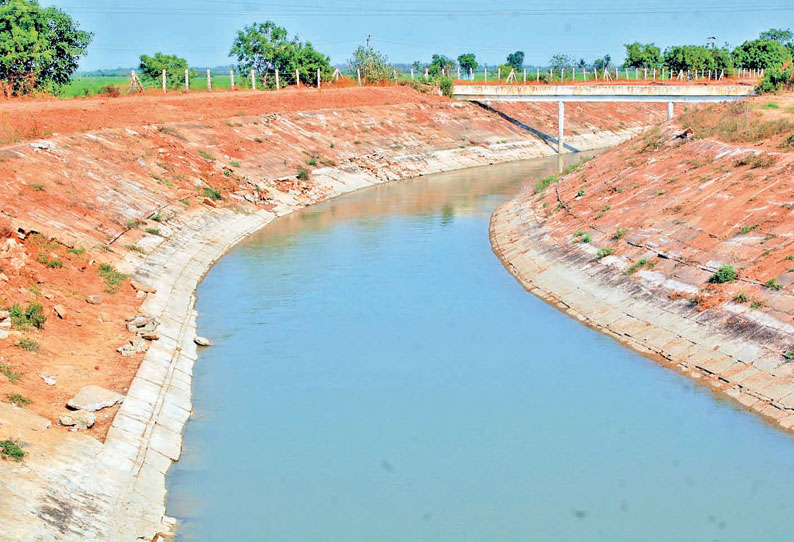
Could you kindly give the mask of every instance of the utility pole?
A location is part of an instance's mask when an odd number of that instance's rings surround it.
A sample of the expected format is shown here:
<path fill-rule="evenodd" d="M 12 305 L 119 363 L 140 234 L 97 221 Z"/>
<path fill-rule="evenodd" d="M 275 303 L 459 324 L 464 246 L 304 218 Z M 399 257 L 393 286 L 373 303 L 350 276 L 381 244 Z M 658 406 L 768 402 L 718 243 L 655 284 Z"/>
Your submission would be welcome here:
<path fill-rule="evenodd" d="M 368 35 L 367 40 L 367 45 L 366 45 L 368 49 L 370 47 L 370 43 L 371 35 Z"/>

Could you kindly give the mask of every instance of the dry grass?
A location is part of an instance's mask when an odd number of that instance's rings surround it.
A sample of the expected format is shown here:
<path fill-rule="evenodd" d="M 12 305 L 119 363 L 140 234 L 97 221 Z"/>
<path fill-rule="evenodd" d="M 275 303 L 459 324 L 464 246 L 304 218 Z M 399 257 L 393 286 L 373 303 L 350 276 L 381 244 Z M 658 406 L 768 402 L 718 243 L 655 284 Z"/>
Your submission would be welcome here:
<path fill-rule="evenodd" d="M 684 128 L 691 128 L 694 132 L 695 137 L 702 138 L 712 137 L 728 143 L 756 143 L 773 138 L 782 134 L 790 134 L 794 129 L 794 123 L 785 119 L 764 120 L 763 115 L 753 108 L 751 104 L 746 102 L 738 102 L 727 104 L 716 104 L 689 109 L 680 116 L 680 122 Z"/>

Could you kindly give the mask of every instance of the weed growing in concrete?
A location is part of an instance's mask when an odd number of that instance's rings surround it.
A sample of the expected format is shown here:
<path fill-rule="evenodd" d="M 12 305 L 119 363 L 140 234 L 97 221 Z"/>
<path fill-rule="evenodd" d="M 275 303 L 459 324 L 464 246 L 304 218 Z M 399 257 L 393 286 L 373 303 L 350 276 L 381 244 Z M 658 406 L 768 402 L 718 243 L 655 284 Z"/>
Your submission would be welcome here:
<path fill-rule="evenodd" d="M 625 227 L 621 227 L 619 228 L 618 228 L 613 236 L 614 241 L 615 240 L 619 240 L 623 238 L 627 233 L 627 229 Z"/>
<path fill-rule="evenodd" d="M 146 228 L 146 233 L 159 236 L 160 234 L 160 230 L 156 228 Z"/>
<path fill-rule="evenodd" d="M 31 326 L 40 329 L 46 321 L 46 317 L 43 313 L 42 305 L 33 303 L 23 310 L 20 304 L 15 304 L 9 308 L 9 311 L 13 328 L 21 330 L 29 329 Z"/>
<path fill-rule="evenodd" d="M 203 187 L 202 192 L 203 190 L 203 195 L 211 200 L 216 201 L 223 200 L 223 196 L 219 190 L 213 187 Z"/>
<path fill-rule="evenodd" d="M 137 228 L 140 224 L 138 220 L 134 219 L 131 219 L 127 220 L 126 225 L 128 229 L 133 229 Z"/>
<path fill-rule="evenodd" d="M 4 459 L 10 459 L 18 462 L 22 460 L 27 453 L 15 442 L 11 440 L 2 440 L 0 443 L 0 456 Z"/>
<path fill-rule="evenodd" d="M 16 384 L 20 379 L 22 375 L 12 370 L 10 366 L 6 364 L 0 363 L 0 374 L 5 375 L 12 384 Z"/>
<path fill-rule="evenodd" d="M 596 255 L 597 259 L 601 259 L 613 253 L 614 249 L 610 247 L 603 247 L 598 250 Z"/>
<path fill-rule="evenodd" d="M 34 183 L 29 185 L 36 191 L 44 191 L 44 185 L 40 184 L 36 184 Z"/>
<path fill-rule="evenodd" d="M 112 294 L 116 292 L 123 282 L 128 276 L 116 270 L 112 265 L 106 264 L 101 264 L 98 273 L 105 281 L 106 289 L 105 287 L 105 292 Z"/>
<path fill-rule="evenodd" d="M 132 244 L 128 244 L 124 246 L 127 250 L 141 254 L 145 253 L 144 249 L 136 245 Z"/>
<path fill-rule="evenodd" d="M 649 260 L 646 258 L 642 258 L 636 262 L 626 269 L 624 273 L 627 275 L 632 275 L 640 269 L 648 264 Z"/>
<path fill-rule="evenodd" d="M 743 293 L 739 293 L 733 297 L 733 301 L 739 303 L 744 303 L 748 302 L 749 299 L 747 295 Z"/>
<path fill-rule="evenodd" d="M 585 190 L 582 188 L 580 188 L 577 192 L 576 196 L 579 197 L 583 197 L 585 194 Z"/>
<path fill-rule="evenodd" d="M 233 167 L 238 168 L 240 167 L 240 163 L 237 161 L 232 160 L 231 162 L 230 160 L 230 165 Z"/>
<path fill-rule="evenodd" d="M 161 222 L 163 218 L 160 212 L 157 212 L 156 214 L 151 217 L 151 220 L 158 222 Z"/>
<path fill-rule="evenodd" d="M 758 224 L 754 224 L 752 225 L 746 225 L 741 227 L 740 229 L 740 233 L 742 234 L 746 234 L 751 232 L 758 228 L 759 226 Z"/>
<path fill-rule="evenodd" d="M 70 249 L 69 248 L 69 252 L 73 254 L 78 255 L 82 254 L 85 252 L 85 248 L 81 247 L 75 247 Z"/>
<path fill-rule="evenodd" d="M 717 271 L 709 280 L 709 282 L 720 284 L 726 283 L 734 281 L 737 277 L 737 273 L 734 267 L 726 264 L 721 266 Z"/>
<path fill-rule="evenodd" d="M 189 207 L 191 203 L 189 197 L 188 199 L 187 197 L 180 200 L 179 201 L 184 205 L 187 207 Z"/>
<path fill-rule="evenodd" d="M 23 408 L 28 405 L 33 401 L 19 394 L 10 394 L 6 396 L 8 397 L 9 402 L 21 408 Z"/>
<path fill-rule="evenodd" d="M 777 157 L 766 153 L 756 154 L 752 153 L 746 155 L 737 161 L 737 167 L 750 165 L 750 169 L 767 168 L 773 166 L 777 161 Z"/>
<path fill-rule="evenodd" d="M 312 166 L 316 166 L 317 164 L 317 160 L 315 157 L 311 157 L 306 163 L 307 165 Z"/>
<path fill-rule="evenodd" d="M 166 126 L 162 126 L 159 130 L 161 132 L 175 137 L 184 141 L 187 141 L 187 138 L 183 135 L 174 129 L 174 128 Z"/>
<path fill-rule="evenodd" d="M 559 182 L 559 178 L 555 175 L 550 175 L 540 180 L 540 181 L 535 184 L 534 190 L 535 194 L 546 190 L 551 184 Z"/>
<path fill-rule="evenodd" d="M 643 145 L 639 152 L 654 151 L 661 147 L 664 141 L 664 136 L 658 128 L 652 129 L 652 131 L 645 135 Z"/>
<path fill-rule="evenodd" d="M 783 357 L 788 361 L 794 361 L 794 349 L 791 349 L 783 353 Z"/>
<path fill-rule="evenodd" d="M 63 262 L 55 257 L 51 259 L 46 255 L 40 252 L 37 255 L 37 261 L 50 268 L 59 268 L 63 267 Z"/>
<path fill-rule="evenodd" d="M 304 168 L 300 168 L 297 174 L 297 178 L 300 180 L 308 180 L 309 178 L 309 174 L 308 170 Z"/>
<path fill-rule="evenodd" d="M 576 238 L 582 243 L 590 243 L 591 241 L 591 237 L 585 232 L 580 230 L 575 233 L 574 236 Z"/>
<path fill-rule="evenodd" d="M 764 286 L 768 288 L 772 289 L 776 291 L 780 291 L 782 289 L 782 285 L 777 282 L 777 278 L 773 277 L 764 283 Z"/>
<path fill-rule="evenodd" d="M 29 338 L 25 337 L 18 340 L 17 346 L 21 348 L 26 351 L 35 352 L 39 351 L 39 344 L 36 340 Z"/>
<path fill-rule="evenodd" d="M 215 159 L 211 154 L 206 151 L 202 149 L 198 150 L 199 155 L 207 160 L 212 161 L 216 160 Z"/>
<path fill-rule="evenodd" d="M 756 310 L 762 307 L 764 302 L 761 300 L 753 300 L 751 303 L 751 308 L 752 310 Z"/>

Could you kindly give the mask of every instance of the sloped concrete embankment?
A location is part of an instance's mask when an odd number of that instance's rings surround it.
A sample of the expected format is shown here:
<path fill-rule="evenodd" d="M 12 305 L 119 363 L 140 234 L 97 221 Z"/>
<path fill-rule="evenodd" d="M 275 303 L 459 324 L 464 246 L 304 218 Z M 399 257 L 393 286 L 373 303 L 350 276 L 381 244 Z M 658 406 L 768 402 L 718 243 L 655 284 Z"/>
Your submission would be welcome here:
<path fill-rule="evenodd" d="M 740 315 L 730 304 L 704 312 L 696 311 L 686 299 L 672 301 L 669 289 L 674 286 L 679 289 L 686 286 L 671 279 L 659 280 L 655 273 L 644 273 L 648 278 L 629 277 L 613 264 L 612 257 L 597 259 L 595 247 L 582 243 L 561 244 L 533 207 L 533 195 L 527 192 L 499 207 L 492 217 L 490 233 L 493 249 L 507 268 L 528 291 L 573 317 L 645 355 L 730 397 L 740 404 L 786 430 L 794 429 L 794 380 L 791 366 L 781 357 L 781 349 L 790 344 L 794 327 L 772 317 Z M 672 256 L 657 254 L 661 259 Z"/>

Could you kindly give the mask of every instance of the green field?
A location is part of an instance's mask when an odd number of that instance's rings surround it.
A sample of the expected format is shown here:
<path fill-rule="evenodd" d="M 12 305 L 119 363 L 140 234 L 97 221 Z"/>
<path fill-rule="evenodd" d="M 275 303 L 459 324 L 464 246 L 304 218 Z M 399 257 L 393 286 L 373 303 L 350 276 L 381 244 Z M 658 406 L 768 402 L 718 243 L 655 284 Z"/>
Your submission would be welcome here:
<path fill-rule="evenodd" d="M 58 96 L 65 99 L 83 96 L 90 96 L 97 95 L 104 87 L 113 86 L 119 89 L 122 94 L 127 92 L 130 82 L 130 77 L 121 75 L 103 76 L 88 76 L 82 77 L 78 74 L 74 76 L 69 84 L 63 86 Z M 230 75 L 226 74 L 212 75 L 212 84 L 214 89 L 230 89 Z M 190 90 L 207 91 L 206 73 L 190 79 Z M 250 88 L 250 78 L 235 75 L 235 84 L 236 88 Z M 157 89 L 161 88 L 160 82 L 142 80 L 144 88 L 152 88 Z M 169 92 L 179 92 L 184 89 L 169 89 Z"/>

